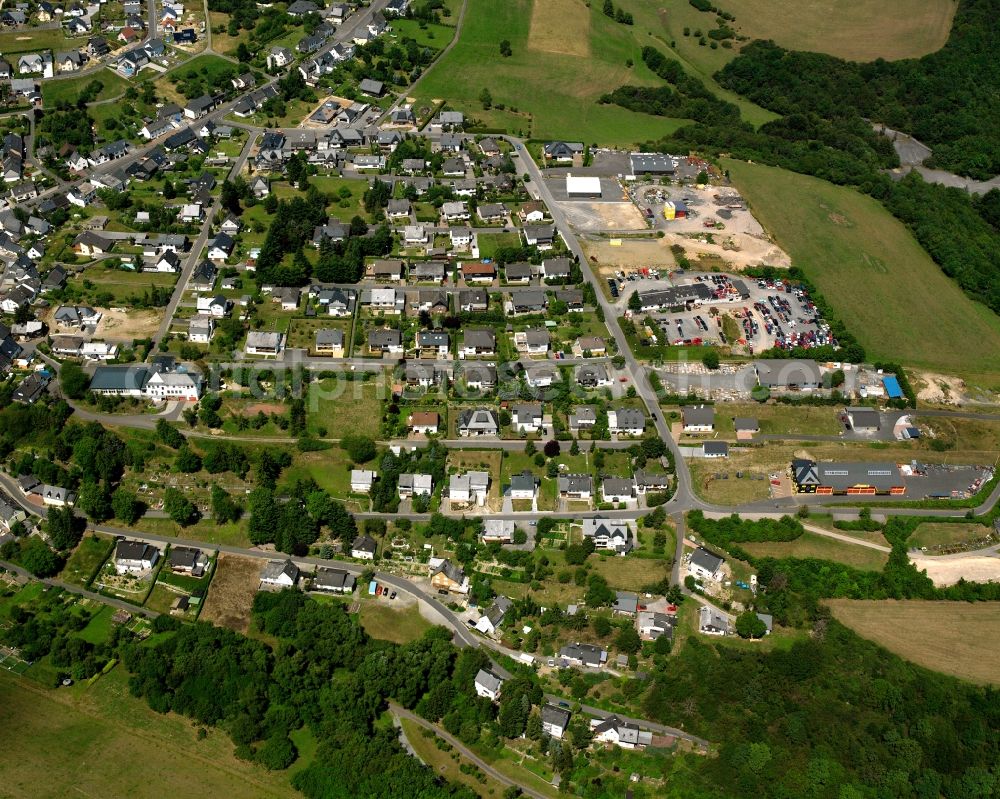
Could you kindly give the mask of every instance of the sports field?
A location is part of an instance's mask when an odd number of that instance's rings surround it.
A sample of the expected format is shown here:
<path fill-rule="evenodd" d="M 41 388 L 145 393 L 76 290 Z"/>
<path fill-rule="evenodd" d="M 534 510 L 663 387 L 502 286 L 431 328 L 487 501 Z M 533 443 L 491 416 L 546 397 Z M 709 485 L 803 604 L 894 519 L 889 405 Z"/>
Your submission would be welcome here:
<path fill-rule="evenodd" d="M 530 0 L 511 0 L 502 4 L 493 0 L 469 0 L 458 43 L 430 69 L 414 89 L 420 108 L 437 98 L 488 126 L 539 139 L 558 139 L 627 146 L 666 135 L 683 123 L 597 103 L 599 96 L 624 84 L 655 85 L 661 83 L 641 62 L 641 41 L 631 27 L 618 24 L 603 15 L 599 4 L 591 3 L 589 8 L 580 0 L 547 0 L 537 5 Z M 501 57 L 498 46 L 504 38 L 511 43 L 512 56 Z M 488 88 L 494 107 L 485 110 L 479 96 Z"/>
<path fill-rule="evenodd" d="M 720 0 L 715 5 L 736 17 L 735 28 L 738 33 L 753 39 L 771 39 L 786 48 L 827 53 L 847 60 L 866 61 L 882 58 L 889 60 L 918 57 L 941 49 L 948 37 L 957 3 L 947 0 L 862 0 L 852 3 L 833 3 L 827 0 Z M 705 28 L 714 27 L 711 15 L 704 14 Z M 672 3 L 687 3 L 687 0 L 668 0 Z"/>
<path fill-rule="evenodd" d="M 994 376 L 1000 369 L 1000 318 L 981 305 L 974 303 L 938 268 L 905 227 L 878 202 L 851 189 L 776 168 L 725 159 L 723 165 L 749 203 L 753 213 L 798 266 L 804 270 L 843 321 L 865 347 L 869 357 L 973 377 Z"/>
<path fill-rule="evenodd" d="M 210 729 L 205 740 L 196 741 L 197 726 L 175 715 L 157 714 L 127 692 L 127 675 L 118 668 L 89 688 L 82 685 L 56 691 L 38 688 L 32 681 L 0 672 L 0 697 L 5 731 L 2 796 L 12 799 L 62 799 L 66 797 L 129 797 L 133 799 L 190 796 L 289 797 L 300 796 L 289 786 L 287 774 L 273 773 L 235 759 L 232 744 L 224 733 Z"/>
<path fill-rule="evenodd" d="M 911 600 L 826 600 L 836 619 L 862 636 L 919 665 L 976 683 L 998 685 L 1000 678 L 996 663 L 1000 654 L 1000 603 L 978 602 L 973 603 Z"/>

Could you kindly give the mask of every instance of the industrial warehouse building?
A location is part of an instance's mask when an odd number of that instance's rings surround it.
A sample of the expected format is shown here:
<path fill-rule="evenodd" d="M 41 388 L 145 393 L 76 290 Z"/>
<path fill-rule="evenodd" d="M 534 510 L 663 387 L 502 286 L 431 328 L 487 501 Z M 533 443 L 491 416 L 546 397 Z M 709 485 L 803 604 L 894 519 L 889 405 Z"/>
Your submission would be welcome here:
<path fill-rule="evenodd" d="M 653 290 L 639 293 L 639 298 L 642 311 L 665 309 L 676 307 L 689 307 L 693 305 L 698 305 L 711 299 L 713 295 L 709 288 L 703 283 L 699 282 L 690 284 Z"/>
<path fill-rule="evenodd" d="M 671 175 L 675 173 L 678 165 L 678 157 L 666 154 L 632 152 L 630 156 L 631 171 L 633 175 L 653 174 L 660 175 Z"/>
<path fill-rule="evenodd" d="M 566 192 L 569 197 L 601 198 L 602 194 L 601 182 L 599 177 L 585 177 L 566 175 Z"/>
<path fill-rule="evenodd" d="M 803 390 L 819 389 L 822 384 L 822 374 L 818 362 L 811 360 L 773 359 L 754 361 L 754 367 L 759 385 L 772 389 Z"/>
<path fill-rule="evenodd" d="M 795 459 L 791 465 L 792 480 L 797 493 L 865 495 L 885 494 L 899 496 L 905 493 L 904 479 L 899 466 L 894 463 L 866 462 L 818 462 L 807 459 Z"/>

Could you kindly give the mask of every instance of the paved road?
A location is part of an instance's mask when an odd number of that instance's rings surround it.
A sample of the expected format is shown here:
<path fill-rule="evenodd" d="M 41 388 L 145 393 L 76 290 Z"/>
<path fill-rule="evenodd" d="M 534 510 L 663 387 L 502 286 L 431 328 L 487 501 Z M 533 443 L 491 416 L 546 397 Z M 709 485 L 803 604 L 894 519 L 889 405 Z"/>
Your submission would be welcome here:
<path fill-rule="evenodd" d="M 453 746 L 464 758 L 471 762 L 490 777 L 504 785 L 518 787 L 523 795 L 536 799 L 549 799 L 546 795 L 516 781 L 489 765 L 458 739 L 440 727 L 415 714 L 393 702 L 389 702 L 389 708 L 391 713 L 398 718 L 409 720 L 430 731 Z"/>
<path fill-rule="evenodd" d="M 206 218 L 199 236 L 192 245 L 190 253 L 178 279 L 171 299 L 166 308 L 163 319 L 157 332 L 152 340 L 151 352 L 156 352 L 160 342 L 170 330 L 174 315 L 186 289 L 190 277 L 202 258 L 202 252 L 208 242 L 215 216 L 221 207 L 221 194 L 215 200 L 211 208 L 206 211 Z M 257 140 L 256 134 L 249 134 L 239 156 L 229 172 L 229 178 L 233 179 L 240 174 Z"/>
<path fill-rule="evenodd" d="M 74 594 L 94 600 L 118 609 L 125 610 L 135 615 L 141 615 L 151 619 L 160 616 L 158 612 L 131 604 L 124 601 L 93 592 L 79 586 L 53 578 L 36 578 L 20 566 L 0 560 L 0 567 L 17 574 L 24 579 L 38 580 L 46 585 L 60 588 Z"/>

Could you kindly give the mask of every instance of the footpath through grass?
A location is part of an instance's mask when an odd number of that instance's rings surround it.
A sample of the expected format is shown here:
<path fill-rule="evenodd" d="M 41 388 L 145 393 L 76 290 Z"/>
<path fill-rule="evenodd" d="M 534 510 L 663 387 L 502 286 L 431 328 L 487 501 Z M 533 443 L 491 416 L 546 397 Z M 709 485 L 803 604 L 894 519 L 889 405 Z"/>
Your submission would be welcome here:
<path fill-rule="evenodd" d="M 758 219 L 814 283 L 866 349 L 869 358 L 890 360 L 965 376 L 995 378 L 1000 371 L 1000 319 L 987 308 L 970 300 L 917 243 L 912 234 L 877 201 L 856 191 L 786 170 L 727 159 L 722 162 Z"/>

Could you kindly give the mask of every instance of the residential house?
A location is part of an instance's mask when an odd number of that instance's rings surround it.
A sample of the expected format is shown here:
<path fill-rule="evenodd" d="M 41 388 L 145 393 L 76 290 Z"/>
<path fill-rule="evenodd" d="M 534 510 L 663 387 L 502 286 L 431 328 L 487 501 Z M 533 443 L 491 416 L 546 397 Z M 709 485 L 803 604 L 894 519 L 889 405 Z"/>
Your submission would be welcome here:
<path fill-rule="evenodd" d="M 709 459 L 716 459 L 727 458 L 729 453 L 729 446 L 727 442 L 723 441 L 707 441 L 702 444 L 702 457 Z"/>
<path fill-rule="evenodd" d="M 720 582 L 724 576 L 723 566 L 725 562 L 723 558 L 699 546 L 691 555 L 688 564 L 688 573 L 698 579 L 710 580 L 714 582 Z"/>
<path fill-rule="evenodd" d="M 322 328 L 316 331 L 314 345 L 314 352 L 318 355 L 328 355 L 332 357 L 339 358 L 344 357 L 344 335 L 343 330 Z"/>
<path fill-rule="evenodd" d="M 366 535 L 360 535 L 352 542 L 350 554 L 352 558 L 367 560 L 374 560 L 377 549 L 377 543 L 373 537 Z"/>
<path fill-rule="evenodd" d="M 624 749 L 644 748 L 652 743 L 652 733 L 641 729 L 634 722 L 626 722 L 613 715 L 602 719 L 592 719 L 590 723 L 594 741 L 602 743 L 612 744 Z"/>
<path fill-rule="evenodd" d="M 297 585 L 300 575 L 299 568 L 289 559 L 282 561 L 269 561 L 260 572 L 260 587 L 270 590 L 289 588 Z"/>
<path fill-rule="evenodd" d="M 633 478 L 620 478 L 607 476 L 603 479 L 601 489 L 603 501 L 607 503 L 633 503 L 636 499 L 636 490 Z"/>
<path fill-rule="evenodd" d="M 525 225 L 522 229 L 525 241 L 528 246 L 535 246 L 540 250 L 545 250 L 552 249 L 554 243 L 555 233 L 555 229 L 553 225 Z"/>
<path fill-rule="evenodd" d="M 461 437 L 498 436 L 500 429 L 498 418 L 494 410 L 483 408 L 461 410 L 458 416 L 456 425 L 458 433 Z"/>
<path fill-rule="evenodd" d="M 729 617 L 709 605 L 702 605 L 699 609 L 699 630 L 702 634 L 724 636 L 731 633 L 731 626 Z"/>
<path fill-rule="evenodd" d="M 571 716 L 570 711 L 555 705 L 546 703 L 541 709 L 541 718 L 543 731 L 550 736 L 557 739 L 561 739 L 568 728 Z"/>
<path fill-rule="evenodd" d="M 473 313 L 486 311 L 489 307 L 489 295 L 485 289 L 478 288 L 459 291 L 457 299 L 458 310 L 465 313 Z M 486 264 L 477 265 L 489 268 L 489 281 L 491 282 L 495 274 L 492 265 Z M 463 275 L 468 283 L 469 278 L 465 274 L 465 269 L 467 265 L 462 266 Z"/>
<path fill-rule="evenodd" d="M 150 571 L 159 560 L 160 552 L 157 548 L 146 542 L 124 539 L 117 542 L 113 558 L 116 572 L 120 575 L 131 574 L 140 574 Z"/>
<path fill-rule="evenodd" d="M 481 668 L 476 675 L 474 683 L 477 696 L 490 699 L 493 702 L 498 701 L 504 680 L 492 672 Z"/>
<path fill-rule="evenodd" d="M 414 496 L 431 496 L 433 488 L 433 480 L 432 475 L 426 474 L 420 474 L 409 473 L 399 475 L 397 487 L 398 493 L 400 500 L 408 499 Z"/>
<path fill-rule="evenodd" d="M 626 520 L 601 518 L 583 518 L 583 528 L 582 533 L 584 537 L 592 539 L 597 549 L 613 551 L 621 555 L 627 554 L 635 546 L 632 532 Z"/>
<path fill-rule="evenodd" d="M 513 536 L 515 528 L 515 524 L 513 520 L 496 519 L 485 519 L 483 530 L 481 536 L 483 543 L 495 543 L 508 544 L 513 542 Z"/>
<path fill-rule="evenodd" d="M 452 227 L 449 230 L 449 237 L 452 248 L 464 250 L 470 248 L 474 239 L 473 231 L 469 228 L 464 226 Z"/>
<path fill-rule="evenodd" d="M 576 374 L 576 381 L 582 386 L 588 388 L 593 388 L 611 385 L 611 380 L 605 365 L 599 363 L 597 364 L 585 364 L 578 367 Z"/>
<path fill-rule="evenodd" d="M 407 416 L 407 425 L 411 432 L 427 435 L 437 435 L 440 423 L 440 417 L 437 412 L 425 411 L 416 411 Z"/>
<path fill-rule="evenodd" d="M 470 471 L 463 474 L 454 474 L 450 476 L 449 483 L 448 496 L 452 503 L 477 504 L 481 506 L 485 504 L 490 484 L 490 476 L 488 472 L 480 471 Z"/>
<path fill-rule="evenodd" d="M 192 343 L 206 344 L 210 343 L 215 327 L 215 320 L 212 316 L 203 314 L 198 314 L 189 318 L 187 340 Z"/>
<path fill-rule="evenodd" d="M 430 577 L 431 581 L 431 586 L 437 590 L 465 594 L 469 592 L 469 580 L 464 571 L 460 566 L 452 563 L 446 558 L 431 567 Z"/>
<path fill-rule="evenodd" d="M 533 269 L 530 264 L 523 262 L 506 264 L 504 270 L 506 283 L 512 285 L 526 285 L 530 283 L 534 275 Z"/>
<path fill-rule="evenodd" d="M 311 583 L 311 590 L 340 594 L 349 594 L 353 592 L 356 584 L 356 577 L 351 573 L 342 569 L 319 567 Z"/>
<path fill-rule="evenodd" d="M 571 272 L 571 262 L 569 258 L 562 257 L 543 260 L 540 272 L 542 279 L 548 283 L 561 283 L 565 282 L 570 278 Z"/>
<path fill-rule="evenodd" d="M 639 436 L 644 433 L 646 420 L 644 412 L 637 408 L 610 409 L 607 414 L 609 430 L 612 434 Z"/>
<path fill-rule="evenodd" d="M 734 417 L 734 429 L 737 441 L 752 440 L 753 436 L 760 432 L 760 428 L 758 420 L 753 417 Z"/>
<path fill-rule="evenodd" d="M 560 474 L 557 480 L 557 488 L 560 497 L 571 500 L 583 501 L 587 501 L 591 500 L 593 493 L 593 479 L 591 475 L 587 474 Z"/>
<path fill-rule="evenodd" d="M 520 352 L 525 352 L 529 354 L 544 354 L 548 352 L 550 344 L 550 337 L 548 331 L 543 328 L 530 328 L 530 329 L 515 332 L 514 337 L 514 342 L 516 349 Z"/>
<path fill-rule="evenodd" d="M 350 476 L 351 482 L 351 491 L 355 493 L 369 493 L 378 474 L 371 470 L 365 470 L 353 469 Z"/>
<path fill-rule="evenodd" d="M 276 356 L 280 354 L 284 346 L 284 335 L 278 332 L 250 331 L 247 336 L 245 351 L 247 354 L 268 356 Z"/>
<path fill-rule="evenodd" d="M 632 592 L 617 591 L 615 602 L 612 607 L 612 611 L 614 615 L 636 616 L 638 608 L 638 595 Z"/>
<path fill-rule="evenodd" d="M 167 564 L 171 571 L 176 574 L 182 574 L 200 578 L 204 574 L 210 560 L 200 549 L 186 546 L 172 546 L 169 553 Z"/>
<path fill-rule="evenodd" d="M 467 203 L 463 201 L 450 201 L 442 204 L 441 209 L 442 218 L 448 223 L 459 222 L 467 222 L 470 218 L 470 214 Z"/>
<path fill-rule="evenodd" d="M 516 432 L 538 432 L 543 430 L 543 408 L 541 403 L 528 403 L 515 405 L 512 410 L 512 426 Z"/>
<path fill-rule="evenodd" d="M 460 357 L 487 356 L 493 356 L 496 351 L 496 336 L 494 330 L 487 328 L 470 328 L 464 330 L 462 346 L 460 353 Z"/>
<path fill-rule="evenodd" d="M 461 266 L 461 273 L 463 278 L 467 284 L 474 283 L 492 283 L 496 277 L 496 268 L 493 263 L 463 262 Z"/>
<path fill-rule="evenodd" d="M 699 406 L 686 406 L 682 407 L 682 416 L 683 432 L 691 434 L 709 433 L 714 430 L 714 406 L 697 405 Z"/>
<path fill-rule="evenodd" d="M 560 649 L 559 657 L 569 662 L 589 668 L 600 668 L 607 662 L 607 652 L 597 645 L 575 642 L 564 646 Z"/>
<path fill-rule="evenodd" d="M 368 338 L 368 348 L 370 353 L 391 354 L 403 354 L 403 349 L 401 333 L 399 330 L 391 328 L 383 328 L 381 329 L 370 330 Z"/>
<path fill-rule="evenodd" d="M 673 639 L 674 631 L 677 625 L 677 619 L 676 615 L 650 611 L 639 611 L 637 624 L 640 637 L 644 640 L 655 640 L 664 635 L 669 639 Z"/>
<path fill-rule="evenodd" d="M 548 298 L 546 292 L 542 290 L 526 290 L 512 293 L 506 305 L 508 313 L 515 314 L 524 314 L 541 313 L 547 308 L 548 302 Z"/>

